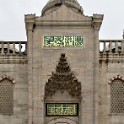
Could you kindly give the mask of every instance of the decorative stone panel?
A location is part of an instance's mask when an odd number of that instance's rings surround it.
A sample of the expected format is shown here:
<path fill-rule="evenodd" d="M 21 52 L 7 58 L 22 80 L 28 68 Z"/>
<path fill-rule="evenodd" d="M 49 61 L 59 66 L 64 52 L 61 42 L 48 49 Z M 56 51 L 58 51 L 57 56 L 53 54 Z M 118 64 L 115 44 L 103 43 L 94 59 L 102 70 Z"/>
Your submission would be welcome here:
<path fill-rule="evenodd" d="M 111 94 L 110 103 L 110 112 L 114 114 L 124 114 L 124 81 L 122 76 L 118 75 L 116 76 L 114 76 L 111 80 L 109 84 L 110 84 L 110 96 Z"/>
<path fill-rule="evenodd" d="M 53 72 L 51 77 L 49 78 L 47 84 L 46 82 L 45 90 L 45 94 L 46 98 L 48 96 L 53 96 L 51 95 L 55 94 L 56 91 L 59 90 L 62 92 L 64 92 L 64 90 L 67 90 L 71 96 L 76 97 L 80 97 L 81 93 L 81 84 L 74 75 L 71 71 L 71 70 L 67 61 L 67 57 L 66 59 L 65 54 L 61 54 L 61 55 L 58 65 L 56 67 L 56 71 L 55 73 Z"/>
<path fill-rule="evenodd" d="M 0 77 L 0 114 L 13 114 L 13 86 L 15 82 L 13 79 L 6 75 L 4 75 Z"/>

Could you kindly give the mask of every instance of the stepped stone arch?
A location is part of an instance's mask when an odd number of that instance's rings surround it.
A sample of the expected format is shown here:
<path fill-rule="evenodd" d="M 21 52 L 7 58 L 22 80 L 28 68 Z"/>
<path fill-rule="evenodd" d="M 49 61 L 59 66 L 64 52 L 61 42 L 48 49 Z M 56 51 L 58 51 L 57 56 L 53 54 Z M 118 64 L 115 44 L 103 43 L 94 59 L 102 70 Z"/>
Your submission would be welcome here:
<path fill-rule="evenodd" d="M 64 90 L 67 90 L 72 97 L 76 97 L 80 98 L 81 94 L 81 84 L 74 75 L 72 71 L 71 73 L 71 70 L 67 61 L 67 58 L 65 57 L 65 53 L 62 53 L 59 61 L 57 66 L 56 67 L 56 72 L 54 72 L 56 73 L 52 72 L 52 76 L 49 78 L 47 84 L 46 82 L 45 91 L 45 97 L 51 96 L 55 94 L 57 90 L 61 90 L 59 91 L 64 92 Z"/>
<path fill-rule="evenodd" d="M 49 124 L 76 124 L 78 123 L 69 118 L 55 118 L 46 123 Z"/>

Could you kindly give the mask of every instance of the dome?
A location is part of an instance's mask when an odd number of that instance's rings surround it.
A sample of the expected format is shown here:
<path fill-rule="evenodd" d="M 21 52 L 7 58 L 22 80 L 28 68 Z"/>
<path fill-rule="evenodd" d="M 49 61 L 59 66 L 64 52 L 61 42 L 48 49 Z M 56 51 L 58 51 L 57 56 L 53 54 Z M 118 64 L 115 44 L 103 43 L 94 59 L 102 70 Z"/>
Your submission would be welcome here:
<path fill-rule="evenodd" d="M 45 7 L 43 8 L 42 12 L 42 16 L 52 13 L 52 12 L 57 10 L 59 7 L 63 5 L 63 4 L 69 8 L 73 11 L 77 13 L 82 15 L 83 14 L 83 10 L 79 3 L 78 4 L 77 0 L 49 0 Z"/>
<path fill-rule="evenodd" d="M 77 0 L 69 0 L 72 2 L 78 3 Z M 48 3 L 55 1 L 56 0 L 49 0 Z M 67 1 L 65 0 L 60 0 L 63 1 Z"/>

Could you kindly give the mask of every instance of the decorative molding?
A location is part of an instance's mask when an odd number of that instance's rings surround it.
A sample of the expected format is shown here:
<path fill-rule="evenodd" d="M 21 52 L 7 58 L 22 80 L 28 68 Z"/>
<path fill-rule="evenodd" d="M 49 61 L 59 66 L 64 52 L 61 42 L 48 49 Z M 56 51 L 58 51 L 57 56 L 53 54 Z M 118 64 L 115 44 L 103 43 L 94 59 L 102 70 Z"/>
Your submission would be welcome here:
<path fill-rule="evenodd" d="M 0 75 L 0 82 L 5 79 L 11 80 L 10 81 L 14 84 L 15 84 L 15 80 L 11 77 L 7 75 Z"/>
<path fill-rule="evenodd" d="M 52 76 L 49 78 L 47 84 L 46 82 L 45 91 L 45 95 L 46 97 L 54 95 L 57 90 L 61 90 L 59 91 L 64 92 L 64 90 L 67 90 L 71 96 L 76 97 L 80 97 L 81 95 L 81 84 L 74 75 L 71 71 L 71 70 L 67 61 L 67 57 L 66 59 L 65 54 L 61 54 L 61 56 L 57 66 L 56 65 L 56 70 L 55 74 L 54 72 L 52 72 Z"/>
<path fill-rule="evenodd" d="M 112 84 L 114 80 L 118 80 L 118 79 L 123 81 L 124 83 L 124 77 L 121 75 L 115 75 L 117 76 L 113 76 L 112 79 L 111 77 L 108 83 L 109 84 L 111 85 Z"/>
<path fill-rule="evenodd" d="M 97 14 L 93 14 L 93 16 L 92 20 L 93 18 L 92 22 L 92 26 L 95 30 L 99 30 L 101 26 L 104 16 L 104 15 Z"/>
<path fill-rule="evenodd" d="M 0 64 L 28 64 L 28 62 L 27 55 L 0 55 Z"/>
<path fill-rule="evenodd" d="M 101 61 L 108 63 L 123 63 L 124 61 L 124 54 L 122 53 L 118 54 L 120 53 L 106 53 L 100 52 L 99 57 L 99 61 L 103 62 Z"/>

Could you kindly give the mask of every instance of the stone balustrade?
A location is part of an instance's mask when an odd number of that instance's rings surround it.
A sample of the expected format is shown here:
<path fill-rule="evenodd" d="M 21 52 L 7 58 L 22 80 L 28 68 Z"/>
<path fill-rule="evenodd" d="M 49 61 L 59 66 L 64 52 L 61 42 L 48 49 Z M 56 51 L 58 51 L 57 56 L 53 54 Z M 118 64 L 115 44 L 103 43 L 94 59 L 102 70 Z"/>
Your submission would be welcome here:
<path fill-rule="evenodd" d="M 27 55 L 27 41 L 0 41 L 0 55 Z M 124 40 L 100 40 L 99 43 L 100 49 L 100 53 L 103 54 L 118 54 L 122 53 L 123 55 L 124 51 Z"/>
<path fill-rule="evenodd" d="M 100 53 L 103 54 L 118 54 L 122 53 L 123 55 L 124 51 L 124 40 L 100 40 Z"/>
<path fill-rule="evenodd" d="M 27 55 L 27 42 L 25 41 L 0 41 L 0 55 Z"/>

